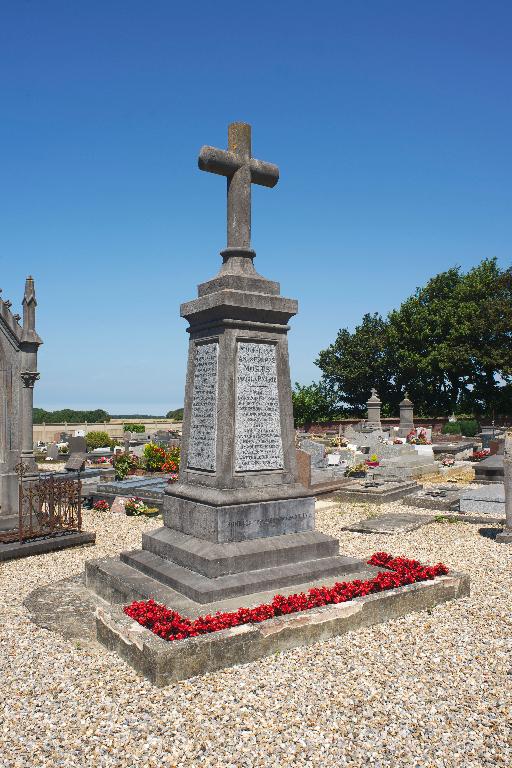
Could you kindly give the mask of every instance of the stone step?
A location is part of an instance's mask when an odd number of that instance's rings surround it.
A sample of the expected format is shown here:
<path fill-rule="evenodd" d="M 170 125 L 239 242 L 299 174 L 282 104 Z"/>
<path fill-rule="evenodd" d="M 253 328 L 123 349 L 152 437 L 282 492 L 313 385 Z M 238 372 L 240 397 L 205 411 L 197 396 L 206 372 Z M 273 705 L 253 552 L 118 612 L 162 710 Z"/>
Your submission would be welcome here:
<path fill-rule="evenodd" d="M 293 563 L 337 556 L 339 552 L 339 543 L 337 539 L 315 531 L 220 544 L 201 539 L 164 527 L 142 535 L 142 549 L 174 563 L 211 578 L 217 578 L 224 575 L 280 566 Z"/>
<path fill-rule="evenodd" d="M 355 569 L 346 573 L 336 574 L 305 583 L 298 582 L 279 589 L 251 593 L 242 597 L 236 596 L 210 604 L 196 602 L 182 594 L 125 563 L 118 558 L 102 558 L 100 559 L 87 561 L 85 571 L 87 587 L 110 604 L 128 604 L 135 600 L 146 600 L 150 598 L 177 611 L 183 616 L 194 617 L 208 613 L 212 614 L 218 611 L 236 611 L 240 606 L 250 607 L 271 602 L 277 592 L 287 595 L 306 591 L 313 586 L 331 585 L 338 580 L 368 579 L 376 575 L 380 569 L 368 565 L 363 561 L 356 561 Z"/>
<path fill-rule="evenodd" d="M 123 552 L 120 556 L 123 562 L 199 603 L 208 603 L 221 600 L 233 596 L 271 590 L 296 583 L 304 583 L 332 575 L 342 575 L 363 566 L 361 561 L 355 558 L 340 556 L 320 559 L 227 575 L 212 579 L 166 560 L 148 551 L 138 550 L 130 552 Z"/>

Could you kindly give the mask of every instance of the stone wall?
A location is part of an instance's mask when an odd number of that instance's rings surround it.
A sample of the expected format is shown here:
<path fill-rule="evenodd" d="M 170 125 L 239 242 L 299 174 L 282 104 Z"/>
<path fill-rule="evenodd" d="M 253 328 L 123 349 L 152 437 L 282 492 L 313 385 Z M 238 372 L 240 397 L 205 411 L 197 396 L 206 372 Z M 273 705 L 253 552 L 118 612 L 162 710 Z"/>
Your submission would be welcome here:
<path fill-rule="evenodd" d="M 77 430 L 82 430 L 86 434 L 93 431 L 106 431 L 111 438 L 120 438 L 124 436 L 123 424 L 128 423 L 140 423 L 145 425 L 146 432 L 153 433 L 159 430 L 170 430 L 181 432 L 182 426 L 182 422 L 174 422 L 169 419 L 158 420 L 152 419 L 113 419 L 109 422 L 105 423 L 69 423 L 38 425 L 34 425 L 33 430 L 33 437 L 35 444 L 39 441 L 46 442 L 51 442 L 57 439 L 61 432 L 65 432 L 72 433 Z"/>

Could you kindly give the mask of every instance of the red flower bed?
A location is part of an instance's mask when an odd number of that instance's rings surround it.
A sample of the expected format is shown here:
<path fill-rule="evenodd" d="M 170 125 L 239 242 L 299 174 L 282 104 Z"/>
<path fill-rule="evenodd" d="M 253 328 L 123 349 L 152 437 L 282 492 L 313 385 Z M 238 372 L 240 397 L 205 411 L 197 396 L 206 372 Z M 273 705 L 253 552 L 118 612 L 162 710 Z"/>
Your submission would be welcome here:
<path fill-rule="evenodd" d="M 157 603 L 152 599 L 145 601 L 135 601 L 123 609 L 124 613 L 165 640 L 173 641 L 209 633 L 245 624 L 261 622 L 274 617 L 328 605 L 349 601 L 355 598 L 434 578 L 448 573 L 448 568 L 442 563 L 432 566 L 424 566 L 418 561 L 401 557 L 393 558 L 389 553 L 377 552 L 367 561 L 369 565 L 388 568 L 387 571 L 380 572 L 373 578 L 365 581 L 337 582 L 331 587 L 312 588 L 306 593 L 300 593 L 287 596 L 277 594 L 270 603 L 251 608 L 241 608 L 236 611 L 202 616 L 192 620 L 182 616 L 177 612 Z"/>

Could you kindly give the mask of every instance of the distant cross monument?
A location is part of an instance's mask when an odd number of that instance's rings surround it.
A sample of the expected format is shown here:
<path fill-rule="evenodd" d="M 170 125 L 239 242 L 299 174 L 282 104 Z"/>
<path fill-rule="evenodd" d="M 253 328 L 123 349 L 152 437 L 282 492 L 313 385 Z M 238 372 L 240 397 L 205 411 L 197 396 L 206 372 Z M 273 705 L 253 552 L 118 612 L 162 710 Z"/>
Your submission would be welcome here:
<path fill-rule="evenodd" d="M 251 158 L 251 125 L 237 122 L 228 126 L 228 151 L 203 145 L 199 154 L 198 165 L 201 170 L 222 175 L 227 177 L 227 249 L 250 249 L 251 241 L 251 183 L 273 188 L 279 180 L 279 170 L 276 165 Z"/>

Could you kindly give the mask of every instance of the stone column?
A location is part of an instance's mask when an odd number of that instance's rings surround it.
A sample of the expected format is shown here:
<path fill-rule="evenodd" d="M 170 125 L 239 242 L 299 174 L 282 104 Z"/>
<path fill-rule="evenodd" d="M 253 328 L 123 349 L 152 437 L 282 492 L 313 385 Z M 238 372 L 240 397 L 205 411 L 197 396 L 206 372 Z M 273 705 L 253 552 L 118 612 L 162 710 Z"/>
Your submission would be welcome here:
<path fill-rule="evenodd" d="M 498 534 L 496 538 L 497 542 L 512 544 L 512 429 L 508 429 L 505 438 L 504 463 L 504 477 L 505 507 L 506 519 L 503 531 Z"/>
<path fill-rule="evenodd" d="M 35 382 L 40 378 L 39 372 L 25 371 L 20 373 L 23 384 L 21 392 L 21 438 L 21 452 L 20 456 L 22 463 L 29 467 L 29 471 L 35 472 L 37 469 L 33 447 L 33 391 Z"/>
<path fill-rule="evenodd" d="M 398 435 L 400 437 L 406 437 L 411 431 L 415 429 L 413 418 L 413 404 L 410 400 L 406 391 L 403 400 L 399 403 L 400 413 L 400 419 Z"/>
<path fill-rule="evenodd" d="M 375 429 L 381 429 L 381 401 L 378 396 L 376 389 L 374 387 L 371 391 L 371 396 L 367 403 L 367 426 L 373 427 Z"/>

